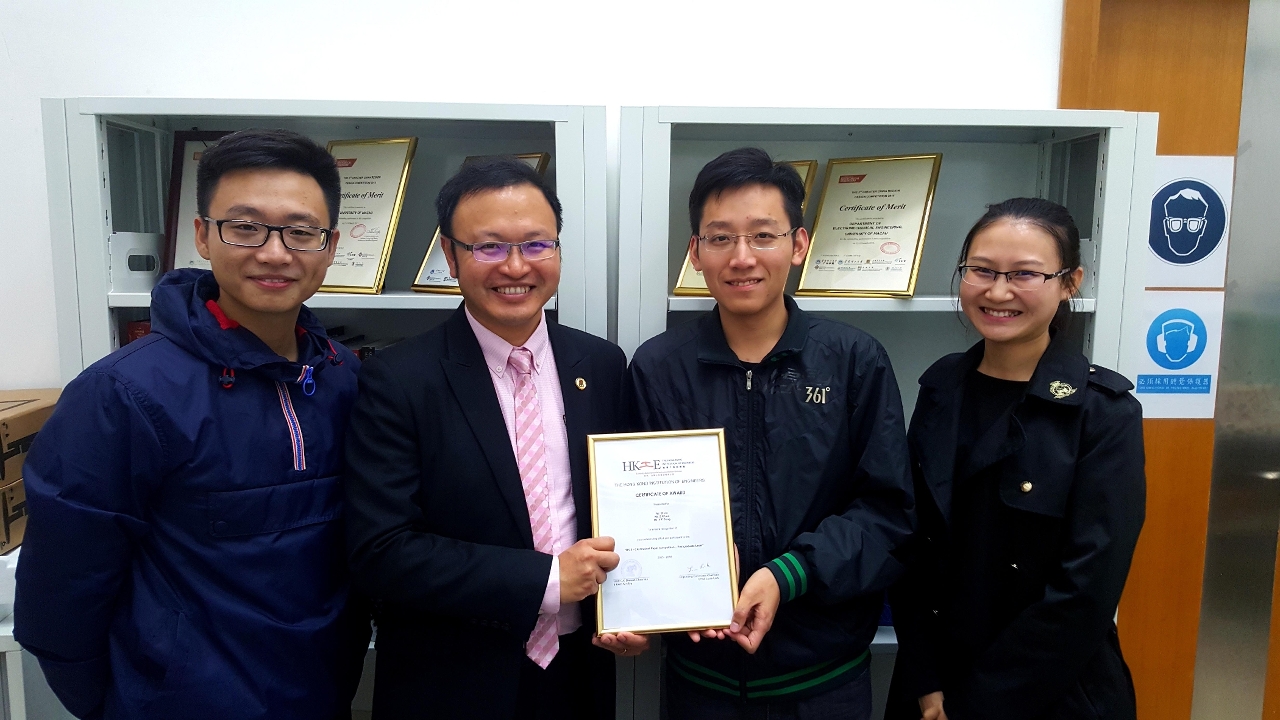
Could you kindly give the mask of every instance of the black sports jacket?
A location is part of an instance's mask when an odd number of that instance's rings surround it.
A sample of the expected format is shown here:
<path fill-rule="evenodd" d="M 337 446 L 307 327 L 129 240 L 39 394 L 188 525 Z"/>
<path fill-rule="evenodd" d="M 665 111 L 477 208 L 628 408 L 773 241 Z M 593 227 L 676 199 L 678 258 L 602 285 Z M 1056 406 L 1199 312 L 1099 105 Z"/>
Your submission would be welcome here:
<path fill-rule="evenodd" d="M 788 326 L 776 346 L 754 371 L 746 369 L 728 346 L 717 310 L 650 340 L 636 351 L 625 385 L 637 430 L 724 428 L 735 541 L 740 553 L 740 584 L 761 566 L 770 568 L 778 582 L 783 600 L 774 623 L 754 656 L 728 640 L 693 643 L 683 634 L 668 636 L 668 677 L 748 700 L 796 699 L 821 693 L 855 677 L 866 667 L 886 588 L 904 571 L 894 554 L 913 529 L 913 496 L 900 394 L 887 354 L 877 340 L 856 328 L 802 312 L 787 296 Z"/>

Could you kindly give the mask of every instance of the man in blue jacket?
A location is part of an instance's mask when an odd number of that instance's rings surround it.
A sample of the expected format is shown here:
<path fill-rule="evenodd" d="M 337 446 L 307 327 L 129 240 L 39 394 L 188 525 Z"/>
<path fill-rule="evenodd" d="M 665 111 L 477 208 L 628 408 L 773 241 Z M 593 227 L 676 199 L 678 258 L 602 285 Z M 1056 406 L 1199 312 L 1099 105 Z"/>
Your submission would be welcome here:
<path fill-rule="evenodd" d="M 356 391 L 358 361 L 349 351 L 328 341 L 322 326 L 302 304 L 319 288 L 334 257 L 341 187 L 334 158 L 315 142 L 291 132 L 246 130 L 228 136 L 204 153 L 198 168 L 196 246 L 213 271 L 185 269 L 168 273 L 152 293 L 152 333 L 96 362 L 68 385 L 55 412 L 31 449 L 24 471 L 30 519 L 17 577 L 15 637 L 36 656 L 57 697 L 79 718 L 279 719 L 347 717 L 370 631 L 367 619 L 351 607 L 344 556 L 339 475 L 345 426 Z"/>

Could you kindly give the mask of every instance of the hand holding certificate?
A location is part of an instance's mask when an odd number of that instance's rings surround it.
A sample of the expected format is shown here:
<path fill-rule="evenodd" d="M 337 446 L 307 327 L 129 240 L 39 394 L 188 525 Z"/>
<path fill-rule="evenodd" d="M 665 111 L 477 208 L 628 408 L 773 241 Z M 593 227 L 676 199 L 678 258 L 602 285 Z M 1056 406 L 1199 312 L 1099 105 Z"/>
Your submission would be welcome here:
<path fill-rule="evenodd" d="M 613 537 L 620 562 L 601 587 L 597 599 L 597 633 L 648 633 L 730 627 L 738 598 L 722 429 L 588 436 L 594 535 Z"/>

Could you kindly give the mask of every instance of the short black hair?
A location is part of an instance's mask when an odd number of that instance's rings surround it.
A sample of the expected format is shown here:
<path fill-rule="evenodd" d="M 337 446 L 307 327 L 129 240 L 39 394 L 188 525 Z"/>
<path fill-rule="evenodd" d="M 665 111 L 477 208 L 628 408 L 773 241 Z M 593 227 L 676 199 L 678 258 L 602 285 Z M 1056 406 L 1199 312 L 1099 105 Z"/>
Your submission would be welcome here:
<path fill-rule="evenodd" d="M 541 192 L 551 207 L 555 216 L 557 234 L 562 230 L 562 208 L 555 191 L 546 179 L 527 163 L 513 156 L 501 156 L 481 159 L 465 165 L 443 185 L 436 199 L 436 211 L 441 234 L 453 239 L 452 220 L 458 204 L 464 199 L 487 190 L 496 190 L 524 184 L 532 185 Z"/>
<path fill-rule="evenodd" d="M 335 159 L 325 148 L 306 136 L 292 131 L 280 129 L 245 129 L 226 135 L 202 154 L 197 170 L 196 190 L 198 214 L 208 216 L 210 202 L 219 181 L 226 173 L 243 169 L 281 169 L 294 171 L 314 178 L 322 190 L 330 217 L 329 227 L 337 226 L 341 196 L 341 182 Z"/>
<path fill-rule="evenodd" d="M 745 147 L 725 152 L 705 165 L 699 173 L 689 197 L 689 216 L 693 235 L 698 236 L 706 200 L 727 190 L 752 185 L 763 185 L 775 187 L 781 192 L 785 210 L 792 228 L 801 227 L 803 223 L 802 206 L 805 194 L 804 184 L 795 168 L 786 163 L 778 164 L 761 148 Z"/>

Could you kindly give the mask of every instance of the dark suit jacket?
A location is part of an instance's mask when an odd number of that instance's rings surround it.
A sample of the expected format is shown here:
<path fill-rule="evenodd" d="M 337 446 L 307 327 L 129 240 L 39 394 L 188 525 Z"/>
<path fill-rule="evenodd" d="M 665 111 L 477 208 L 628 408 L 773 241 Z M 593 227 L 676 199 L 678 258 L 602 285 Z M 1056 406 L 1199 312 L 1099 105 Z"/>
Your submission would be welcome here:
<path fill-rule="evenodd" d="M 535 550 L 518 467 L 482 351 L 461 307 L 442 326 L 386 349 L 364 365 L 346 443 L 349 548 L 356 587 L 379 603 L 374 716 L 380 718 L 510 718 L 514 711 L 526 642 L 536 622 L 553 557 Z M 591 537 L 586 435 L 620 430 L 619 401 L 626 357 L 608 341 L 548 321 L 548 331 L 561 382 L 579 537 Z M 593 677 L 582 679 L 582 689 L 596 693 L 603 717 L 613 717 L 614 662 L 608 652 L 593 648 Z M 594 598 L 581 603 L 584 627 L 594 630 Z"/>

